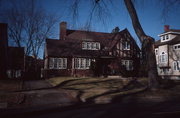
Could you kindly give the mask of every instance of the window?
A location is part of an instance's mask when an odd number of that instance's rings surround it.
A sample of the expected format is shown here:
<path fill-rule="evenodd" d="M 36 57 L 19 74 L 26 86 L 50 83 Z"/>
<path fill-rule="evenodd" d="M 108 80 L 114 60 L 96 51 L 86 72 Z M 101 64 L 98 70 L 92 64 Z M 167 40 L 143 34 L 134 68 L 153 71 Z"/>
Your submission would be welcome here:
<path fill-rule="evenodd" d="M 92 59 L 82 58 L 75 58 L 75 69 L 89 69 L 90 68 L 91 60 Z"/>
<path fill-rule="evenodd" d="M 163 40 L 165 40 L 165 36 L 163 36 Z"/>
<path fill-rule="evenodd" d="M 173 65 L 174 70 L 177 70 L 175 71 L 180 70 L 180 61 L 175 61 L 174 60 Z"/>
<path fill-rule="evenodd" d="M 167 61 L 167 54 L 164 52 L 163 51 L 160 55 L 160 56 L 159 60 L 160 58 L 159 62 L 162 63 L 166 63 Z"/>
<path fill-rule="evenodd" d="M 174 48 L 174 50 L 180 50 L 180 44 L 177 44 L 173 46 Z"/>
<path fill-rule="evenodd" d="M 87 50 L 100 50 L 100 43 L 98 42 L 82 42 L 82 49 Z"/>
<path fill-rule="evenodd" d="M 158 49 L 155 49 L 155 55 L 158 55 Z"/>
<path fill-rule="evenodd" d="M 123 49 L 126 50 L 130 50 L 130 43 L 126 41 L 126 42 L 123 43 Z"/>
<path fill-rule="evenodd" d="M 170 39 L 169 38 L 169 35 L 166 35 L 166 40 Z"/>
<path fill-rule="evenodd" d="M 122 60 L 122 65 L 126 67 L 126 70 L 133 70 L 133 61 L 131 60 Z"/>
<path fill-rule="evenodd" d="M 66 69 L 67 67 L 67 58 L 50 58 L 49 65 L 49 69 Z"/>

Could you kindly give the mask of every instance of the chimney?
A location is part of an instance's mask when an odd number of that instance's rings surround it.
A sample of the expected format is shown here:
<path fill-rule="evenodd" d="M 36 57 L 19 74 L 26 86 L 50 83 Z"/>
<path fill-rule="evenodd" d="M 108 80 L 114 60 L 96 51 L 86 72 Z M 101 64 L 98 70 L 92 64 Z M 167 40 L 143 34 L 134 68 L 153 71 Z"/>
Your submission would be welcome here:
<path fill-rule="evenodd" d="M 164 31 L 167 32 L 169 31 L 169 27 L 171 26 L 168 25 L 164 25 Z"/>
<path fill-rule="evenodd" d="M 8 30 L 7 32 L 8 25 L 4 23 L 0 23 L 0 79 L 6 78 L 7 76 L 6 77 L 7 66 L 8 52 Z"/>
<path fill-rule="evenodd" d="M 67 23 L 65 22 L 61 22 L 60 25 L 60 37 L 59 38 L 64 40 L 66 35 L 67 25 Z"/>

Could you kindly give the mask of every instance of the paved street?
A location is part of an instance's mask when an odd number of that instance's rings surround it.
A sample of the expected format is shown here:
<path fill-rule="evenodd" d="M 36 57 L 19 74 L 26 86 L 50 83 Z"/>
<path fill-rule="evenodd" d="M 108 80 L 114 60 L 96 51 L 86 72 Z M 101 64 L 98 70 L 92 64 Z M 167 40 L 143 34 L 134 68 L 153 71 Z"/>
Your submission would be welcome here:
<path fill-rule="evenodd" d="M 29 109 L 25 109 L 7 110 L 2 112 L 1 114 L 1 118 L 12 117 L 24 118 L 22 117 L 31 118 L 179 118 L 180 116 L 180 103 L 179 98 L 174 98 L 169 100 L 163 101 L 159 99 L 150 101 L 148 100 L 142 100 L 139 98 L 134 97 L 136 96 L 128 96 L 122 99 L 120 97 L 113 101 L 109 104 L 104 104 L 98 105 L 91 103 L 87 103 L 66 107 L 63 108 L 58 106 L 54 107 L 46 106 L 48 107 L 38 107 Z"/>

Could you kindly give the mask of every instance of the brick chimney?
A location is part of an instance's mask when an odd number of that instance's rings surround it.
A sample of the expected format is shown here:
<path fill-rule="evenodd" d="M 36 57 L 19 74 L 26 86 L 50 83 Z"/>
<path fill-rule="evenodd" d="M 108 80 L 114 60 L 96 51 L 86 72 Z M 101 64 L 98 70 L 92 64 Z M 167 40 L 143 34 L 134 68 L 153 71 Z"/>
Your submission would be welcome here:
<path fill-rule="evenodd" d="M 168 25 L 164 25 L 164 31 L 167 32 L 169 31 L 170 26 Z"/>
<path fill-rule="evenodd" d="M 67 25 L 67 23 L 65 22 L 61 22 L 60 25 L 60 37 L 59 38 L 64 40 L 66 35 Z"/>
<path fill-rule="evenodd" d="M 0 79 L 4 79 L 8 76 L 6 76 L 7 66 L 8 52 L 8 30 L 7 32 L 8 25 L 4 23 L 0 23 Z"/>

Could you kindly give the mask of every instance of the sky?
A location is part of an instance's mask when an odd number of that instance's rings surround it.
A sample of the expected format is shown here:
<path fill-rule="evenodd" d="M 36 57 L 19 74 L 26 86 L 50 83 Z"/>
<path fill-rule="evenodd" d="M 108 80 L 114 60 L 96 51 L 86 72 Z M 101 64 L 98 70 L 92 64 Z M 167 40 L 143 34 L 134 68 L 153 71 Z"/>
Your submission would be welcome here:
<path fill-rule="evenodd" d="M 163 3 L 158 0 L 146 0 L 142 3 L 139 2 L 144 0 L 139 0 L 138 1 L 135 6 L 137 9 L 137 13 L 141 24 L 143 29 L 144 29 L 145 33 L 153 37 L 157 40 L 159 39 L 158 34 L 162 33 L 164 29 L 164 25 L 168 25 L 173 29 L 180 29 L 180 8 L 170 9 L 168 14 L 164 15 L 162 11 L 163 7 Z M 125 27 L 126 28 L 130 31 L 131 34 L 137 41 L 137 37 L 132 26 L 131 21 L 131 20 L 125 6 L 124 5 L 123 0 L 113 0 L 114 3 L 112 7 L 109 7 L 109 10 L 110 14 L 105 22 L 105 24 L 103 24 L 101 20 L 98 20 L 95 16 L 92 22 L 92 30 L 100 32 L 111 32 L 114 27 L 118 26 L 122 31 Z M 92 8 L 86 0 L 82 0 L 84 1 L 80 4 L 79 11 L 79 16 L 75 26 L 72 26 L 75 24 L 70 14 L 70 2 L 74 1 L 72 0 L 50 0 L 52 1 L 46 0 L 41 0 L 43 5 L 47 10 L 49 12 L 54 13 L 60 16 L 62 16 L 60 20 L 60 22 L 62 21 L 66 21 L 69 29 L 70 28 L 75 29 L 79 27 L 82 27 L 86 22 L 89 17 L 88 13 L 89 13 Z M 59 24 L 57 24 L 55 28 L 57 33 L 55 33 L 53 37 L 58 38 L 59 36 Z"/>
<path fill-rule="evenodd" d="M 173 1 L 171 0 L 161 0 L 162 2 L 159 0 L 135 0 L 137 1 L 135 5 L 140 22 L 146 34 L 151 36 L 155 38 L 157 40 L 159 39 L 158 34 L 162 33 L 164 29 L 164 25 L 168 25 L 173 29 L 180 29 L 180 4 L 171 9 L 165 9 L 169 12 L 164 15 L 162 10 L 163 10 L 165 2 L 166 1 Z M 89 18 L 90 20 L 89 13 L 91 12 L 92 8 L 91 4 L 89 4 L 88 0 L 80 0 L 82 1 L 79 5 L 78 14 L 79 12 L 79 14 L 76 20 L 72 18 L 72 14 L 71 5 L 74 0 L 37 0 L 41 5 L 38 7 L 43 7 L 48 13 L 53 14 L 59 17 L 60 17 L 59 22 L 55 24 L 55 26 L 53 30 L 53 34 L 48 38 L 53 38 L 58 39 L 59 37 L 59 23 L 66 20 L 68 29 L 78 29 L 83 27 L 86 23 Z M 114 4 L 112 4 L 108 3 L 104 10 L 108 14 L 104 16 L 105 22 L 103 23 L 97 16 L 99 15 L 95 14 L 93 15 L 91 25 L 91 30 L 99 32 L 110 32 L 117 26 L 122 30 L 126 28 L 127 28 L 139 45 L 138 39 L 135 33 L 132 25 L 131 20 L 124 4 L 123 0 L 112 0 Z M 44 57 L 42 52 L 40 57 Z M 43 49 L 40 51 L 43 52 Z"/>

